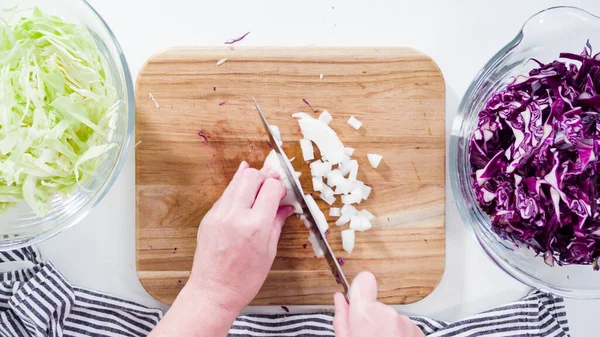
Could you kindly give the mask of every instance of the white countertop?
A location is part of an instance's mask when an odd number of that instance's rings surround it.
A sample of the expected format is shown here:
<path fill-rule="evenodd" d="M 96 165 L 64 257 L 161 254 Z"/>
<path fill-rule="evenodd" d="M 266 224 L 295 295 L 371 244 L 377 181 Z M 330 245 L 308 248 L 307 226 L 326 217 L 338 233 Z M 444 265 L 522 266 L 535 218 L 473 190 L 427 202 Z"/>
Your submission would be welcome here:
<path fill-rule="evenodd" d="M 566 3 L 553 0 L 536 1 L 508 0 L 500 1 L 462 0 L 412 0 L 307 0 L 291 2 L 278 0 L 231 1 L 163 0 L 89 0 L 112 28 L 122 46 L 135 77 L 148 57 L 160 50 L 172 46 L 192 46 L 221 45 L 230 38 L 253 31 L 240 45 L 313 46 L 347 45 L 392 46 L 404 45 L 417 48 L 429 54 L 438 64 L 444 74 L 447 90 L 447 136 L 460 100 L 473 77 L 492 55 L 515 36 L 520 27 L 529 16 L 544 8 Z M 73 284 L 121 296 L 151 306 L 160 306 L 142 288 L 136 276 L 135 253 L 134 155 L 132 150 L 120 177 L 101 203 L 78 225 L 40 245 L 45 258 L 51 260 Z M 517 299 L 527 293 L 528 288 L 509 277 L 487 258 L 458 216 L 450 187 L 447 182 L 447 254 L 446 271 L 438 288 L 427 298 L 417 303 L 397 308 L 401 312 L 452 321 L 505 302 Z M 567 300 L 567 310 L 573 336 L 592 336 L 600 301 Z M 600 14 L 600 1 L 567 1 L 596 14 Z M 264 312 L 275 309 L 262 307 L 249 310 Z"/>

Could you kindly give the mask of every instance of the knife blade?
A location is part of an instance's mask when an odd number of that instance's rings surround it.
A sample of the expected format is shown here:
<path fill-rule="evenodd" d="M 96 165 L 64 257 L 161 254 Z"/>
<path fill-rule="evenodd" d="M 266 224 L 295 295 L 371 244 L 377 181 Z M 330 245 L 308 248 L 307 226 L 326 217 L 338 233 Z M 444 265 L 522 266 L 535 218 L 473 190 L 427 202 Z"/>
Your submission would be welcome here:
<path fill-rule="evenodd" d="M 325 235 L 319 228 L 315 222 L 315 218 L 308 206 L 300 182 L 294 173 L 295 171 L 287 156 L 275 138 L 268 122 L 257 101 L 253 98 L 254 103 L 269 137 L 272 147 L 279 155 L 281 165 L 292 186 L 296 198 L 300 203 L 303 209 L 305 218 L 310 225 L 309 230 L 316 235 L 318 244 L 324 253 L 324 256 L 335 278 L 337 283 L 341 284 L 344 289 L 344 295 L 349 302 L 349 284 L 343 271 L 329 244 Z"/>

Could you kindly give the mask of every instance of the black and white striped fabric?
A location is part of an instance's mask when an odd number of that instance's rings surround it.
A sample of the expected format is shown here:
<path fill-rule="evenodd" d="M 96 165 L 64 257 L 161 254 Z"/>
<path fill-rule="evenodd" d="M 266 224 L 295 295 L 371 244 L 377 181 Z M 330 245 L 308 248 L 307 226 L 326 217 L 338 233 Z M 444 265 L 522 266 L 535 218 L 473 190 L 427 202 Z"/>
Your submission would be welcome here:
<path fill-rule="evenodd" d="M 0 252 L 0 262 L 29 261 L 35 265 L 30 268 L 0 273 L 0 337 L 30 337 L 124 336 L 128 337 L 147 336 L 163 317 L 159 309 L 151 309 L 135 303 L 97 292 L 70 285 L 51 263 L 43 261 L 34 247 L 7 252 Z M 563 300 L 534 290 L 523 299 L 453 323 L 442 322 L 421 317 L 410 317 L 428 337 L 515 337 L 528 336 L 545 337 L 570 336 Z M 263 316 L 241 316 L 236 320 L 229 333 L 229 337 L 254 336 L 263 337 L 334 336 L 332 324 L 334 314 L 328 313 Z"/>
<path fill-rule="evenodd" d="M 125 336 L 130 337 L 147 336 L 163 316 L 159 309 L 150 309 L 132 302 L 97 292 L 73 286 L 59 273 L 51 263 L 42 261 L 38 251 L 32 247 L 0 253 L 0 262 L 29 261 L 35 264 L 32 268 L 0 273 L 0 336 L 5 337 L 41 337 L 50 336 L 54 337 L 69 336 Z"/>
<path fill-rule="evenodd" d="M 534 290 L 527 296 L 520 300 L 453 323 L 443 322 L 421 317 L 411 317 L 412 321 L 429 337 L 474 337 L 478 336 L 493 337 L 548 337 L 569 336 L 569 329 L 563 299 L 554 297 Z M 252 316 L 240 316 L 229 332 L 229 337 L 254 336 L 264 337 L 283 336 L 335 336 L 332 325 L 333 317 L 331 313 L 304 315 Z"/>

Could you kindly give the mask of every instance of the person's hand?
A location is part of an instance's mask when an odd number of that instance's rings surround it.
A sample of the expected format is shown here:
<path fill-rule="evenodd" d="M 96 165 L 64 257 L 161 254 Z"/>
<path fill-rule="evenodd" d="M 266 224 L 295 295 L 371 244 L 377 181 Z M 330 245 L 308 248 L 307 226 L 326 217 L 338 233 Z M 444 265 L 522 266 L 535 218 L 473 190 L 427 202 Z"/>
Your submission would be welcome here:
<path fill-rule="evenodd" d="M 335 308 L 335 315 L 333 323 L 336 337 L 361 337 L 365 336 L 388 337 L 420 337 L 424 336 L 423 332 L 407 317 L 399 314 L 391 307 L 377 301 L 377 284 L 374 275 L 368 272 L 360 272 L 352 282 L 350 293 L 350 304 L 347 303 L 344 297 L 341 293 L 334 294 Z"/>
<path fill-rule="evenodd" d="M 221 197 L 202 220 L 198 235 L 198 244 L 188 285 L 200 291 L 204 297 L 218 307 L 237 314 L 246 307 L 256 295 L 264 282 L 271 267 L 277 251 L 277 245 L 284 222 L 294 211 L 294 207 L 290 206 L 279 207 L 279 203 L 285 195 L 285 189 L 279 178 L 279 173 L 266 167 L 259 171 L 251 168 L 246 162 L 242 162 L 237 172 Z"/>

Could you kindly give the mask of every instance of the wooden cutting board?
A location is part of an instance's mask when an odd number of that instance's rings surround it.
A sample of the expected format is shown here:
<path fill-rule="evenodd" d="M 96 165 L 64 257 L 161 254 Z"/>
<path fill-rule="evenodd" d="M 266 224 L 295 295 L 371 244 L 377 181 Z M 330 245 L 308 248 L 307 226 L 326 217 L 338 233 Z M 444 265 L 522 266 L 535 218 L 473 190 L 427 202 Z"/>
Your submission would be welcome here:
<path fill-rule="evenodd" d="M 301 137 L 297 121 L 289 116 L 297 111 L 311 112 L 304 98 L 317 110 L 327 109 L 334 117 L 331 125 L 346 146 L 356 148 L 354 156 L 360 164 L 359 178 L 374 188 L 371 197 L 360 205 L 377 216 L 377 227 L 369 231 L 357 233 L 355 250 L 350 256 L 343 251 L 339 231 L 347 227 L 332 226 L 328 238 L 335 253 L 346 260 L 343 269 L 351 280 L 361 270 L 370 270 L 378 279 L 380 300 L 389 304 L 402 304 L 418 301 L 433 291 L 443 274 L 445 263 L 445 88 L 439 68 L 429 57 L 413 49 L 400 47 L 394 48 L 247 48 L 179 48 L 167 50 L 151 57 L 137 78 L 136 158 L 137 238 L 137 268 L 140 281 L 153 297 L 171 304 L 189 276 L 196 244 L 197 227 L 203 216 L 219 197 L 243 159 L 259 168 L 270 149 L 257 112 L 250 107 L 255 96 L 270 122 L 280 127 L 286 153 L 291 157 L 302 158 L 298 141 Z M 309 234 L 302 223 L 294 217 L 287 222 L 280 239 L 277 257 L 265 284 L 252 305 L 283 305 L 332 304 L 332 294 L 339 289 L 324 259 L 314 259 L 311 247 L 303 248 Z M 297 158 L 292 165 L 303 174 L 301 180 L 306 192 L 311 192 L 309 167 Z M 367 153 L 379 153 L 385 158 L 378 169 L 370 168 L 366 157 Z M 345 123 L 352 114 L 365 124 L 358 132 Z M 197 134 L 200 130 L 209 138 L 207 144 Z M 217 61 L 225 58 L 226 62 L 217 67 Z M 327 205 L 319 200 L 322 209 L 328 210 Z"/>

